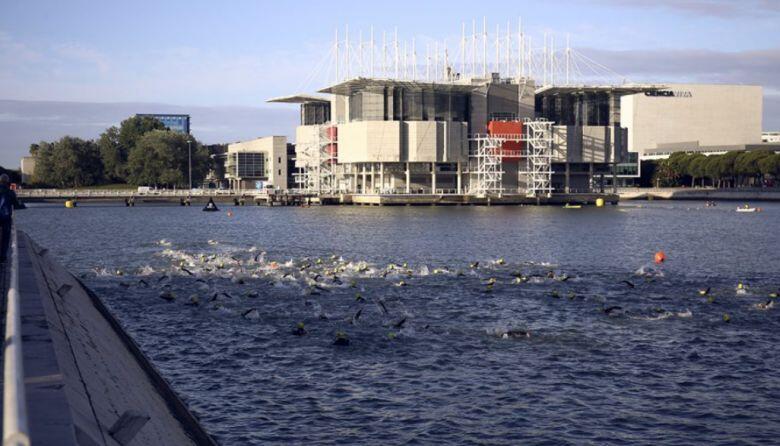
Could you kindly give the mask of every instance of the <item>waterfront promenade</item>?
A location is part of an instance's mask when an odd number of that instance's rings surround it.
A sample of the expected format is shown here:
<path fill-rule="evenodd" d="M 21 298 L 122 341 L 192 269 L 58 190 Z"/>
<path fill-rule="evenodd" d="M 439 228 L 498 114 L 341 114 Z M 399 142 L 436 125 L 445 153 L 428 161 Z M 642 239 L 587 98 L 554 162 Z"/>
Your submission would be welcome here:
<path fill-rule="evenodd" d="M 47 249 L 37 245 L 24 233 L 18 231 L 18 272 L 12 271 L 10 260 L 3 272 L 3 321 L 6 317 L 9 276 L 18 273 L 19 333 L 6 335 L 6 349 L 21 336 L 22 342 L 14 345 L 22 349 L 22 391 L 17 394 L 26 401 L 26 414 L 4 413 L 4 425 L 10 414 L 24 421 L 19 430 L 24 434 L 25 426 L 32 445 L 125 445 L 130 444 L 211 445 L 215 443 L 140 350 L 99 299 L 76 278 L 51 258 Z M 14 380 L 4 381 L 4 393 L 11 391 Z"/>

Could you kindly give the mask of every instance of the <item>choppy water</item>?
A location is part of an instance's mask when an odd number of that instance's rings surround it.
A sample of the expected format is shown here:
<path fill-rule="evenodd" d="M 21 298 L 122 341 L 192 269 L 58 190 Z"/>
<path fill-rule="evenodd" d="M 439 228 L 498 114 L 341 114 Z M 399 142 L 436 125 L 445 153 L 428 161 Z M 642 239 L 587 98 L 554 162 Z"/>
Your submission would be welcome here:
<path fill-rule="evenodd" d="M 695 202 L 655 202 L 578 210 L 547 207 L 365 208 L 233 208 L 234 217 L 181 207 L 34 207 L 18 214 L 19 225 L 85 280 L 106 302 L 211 433 L 223 444 L 726 444 L 777 444 L 780 433 L 780 361 L 776 339 L 780 329 L 780 302 L 767 311 L 756 308 L 780 288 L 780 205 L 766 203 L 761 214 L 737 214 L 729 202 L 712 209 Z M 658 270 L 651 266 L 654 251 L 665 250 L 669 260 Z M 339 330 L 348 335 L 350 346 L 332 345 Z M 290 334 L 298 322 L 305 323 L 306 336 Z M 530 337 L 503 336 L 510 330 L 530 331 Z M 165 292 L 176 299 L 170 303 L 159 296 Z"/>

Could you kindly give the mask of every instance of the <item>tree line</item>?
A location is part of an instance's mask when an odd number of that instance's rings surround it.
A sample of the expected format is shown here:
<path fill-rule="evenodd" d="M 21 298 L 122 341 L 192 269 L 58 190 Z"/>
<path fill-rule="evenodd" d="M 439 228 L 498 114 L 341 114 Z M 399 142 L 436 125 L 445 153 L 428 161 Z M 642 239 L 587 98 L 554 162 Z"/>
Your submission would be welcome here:
<path fill-rule="evenodd" d="M 681 152 L 675 153 L 665 160 L 656 161 L 653 166 L 648 166 L 653 172 L 653 185 L 660 187 L 689 186 L 693 187 L 697 185 L 722 188 L 735 187 L 758 187 L 774 183 L 780 176 L 780 155 L 770 150 L 755 150 L 753 151 L 734 151 L 719 155 L 692 154 Z M 645 166 L 643 162 L 643 171 Z"/>
<path fill-rule="evenodd" d="M 189 160 L 188 141 L 192 151 L 192 171 L 193 185 L 199 184 L 207 174 L 212 162 L 206 148 L 191 136 L 169 130 L 158 120 L 151 117 L 141 117 L 135 116 L 122 121 L 120 125 L 108 128 L 95 140 L 86 140 L 68 135 L 54 142 L 41 142 L 30 146 L 30 154 L 36 158 L 36 164 L 32 180 L 34 185 L 60 187 L 82 187 L 116 183 L 125 183 L 137 186 L 176 187 L 189 187 Z"/>

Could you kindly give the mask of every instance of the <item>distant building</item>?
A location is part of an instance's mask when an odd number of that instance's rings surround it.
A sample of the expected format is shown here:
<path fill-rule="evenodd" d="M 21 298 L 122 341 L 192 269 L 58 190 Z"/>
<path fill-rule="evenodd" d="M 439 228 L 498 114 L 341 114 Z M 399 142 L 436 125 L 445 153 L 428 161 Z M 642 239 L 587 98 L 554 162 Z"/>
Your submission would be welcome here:
<path fill-rule="evenodd" d="M 26 156 L 21 159 L 21 166 L 20 170 L 21 174 L 21 181 L 26 184 L 30 183 L 34 174 L 36 163 L 36 158 L 32 156 Z"/>
<path fill-rule="evenodd" d="M 173 131 L 185 134 L 190 134 L 190 115 L 182 114 L 136 114 L 136 117 L 149 117 L 154 118 L 160 121 L 168 128 Z"/>
<path fill-rule="evenodd" d="M 620 105 L 621 124 L 628 129 L 628 151 L 639 153 L 641 159 L 665 157 L 675 152 L 720 153 L 735 150 L 745 150 L 748 146 L 761 143 L 763 96 L 761 86 L 706 84 L 665 84 L 662 89 L 622 97 Z"/>
<path fill-rule="evenodd" d="M 780 131 L 772 131 L 770 132 L 763 132 L 762 135 L 762 142 L 767 143 L 780 143 Z"/>
<path fill-rule="evenodd" d="M 276 189 L 288 189 L 288 146 L 286 136 L 269 136 L 246 141 L 229 144 L 226 155 L 225 170 L 225 177 L 231 189 L 239 190 L 244 189 L 262 189 L 270 187 Z"/>

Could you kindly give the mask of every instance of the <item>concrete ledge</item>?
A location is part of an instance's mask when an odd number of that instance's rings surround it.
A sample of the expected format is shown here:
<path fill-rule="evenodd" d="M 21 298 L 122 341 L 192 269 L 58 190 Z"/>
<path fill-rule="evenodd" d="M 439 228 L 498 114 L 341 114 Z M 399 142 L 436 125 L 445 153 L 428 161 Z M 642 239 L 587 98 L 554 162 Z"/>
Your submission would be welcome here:
<path fill-rule="evenodd" d="M 25 379 L 32 444 L 40 445 L 211 445 L 215 443 L 102 303 L 100 299 L 54 260 L 25 234 L 19 232 L 20 281 Z"/>
<path fill-rule="evenodd" d="M 346 200 L 342 199 L 344 204 L 367 205 L 440 205 L 444 206 L 449 205 L 562 205 L 567 203 L 594 204 L 598 198 L 603 198 L 606 203 L 617 203 L 619 197 L 613 194 L 583 193 L 581 194 L 554 194 L 548 198 L 529 198 L 524 195 L 514 194 L 505 194 L 501 196 L 479 197 L 467 195 L 396 194 L 359 194 L 349 195 Z"/>
<path fill-rule="evenodd" d="M 634 189 L 624 189 L 619 192 L 620 199 L 630 200 L 664 199 L 671 200 L 698 200 L 753 201 L 780 201 L 780 190 L 752 189 L 743 190 L 737 189 L 726 189 L 704 188 L 700 189 L 680 188 L 638 188 Z"/>

